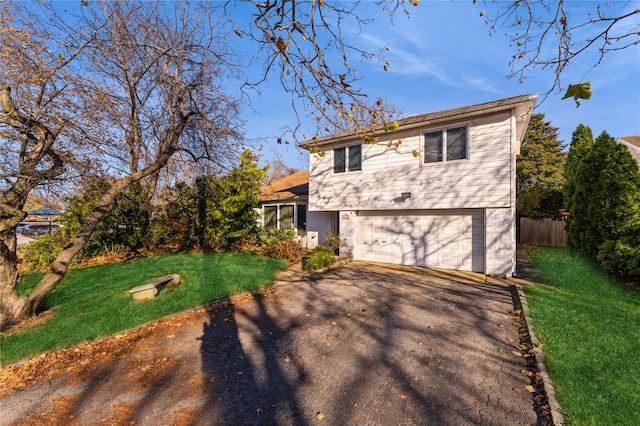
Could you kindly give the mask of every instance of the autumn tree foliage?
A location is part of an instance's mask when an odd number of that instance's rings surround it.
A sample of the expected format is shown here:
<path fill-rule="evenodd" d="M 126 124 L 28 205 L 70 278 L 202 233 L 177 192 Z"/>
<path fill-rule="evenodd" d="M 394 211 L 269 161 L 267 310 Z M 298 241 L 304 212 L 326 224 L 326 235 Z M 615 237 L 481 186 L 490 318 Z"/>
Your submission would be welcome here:
<path fill-rule="evenodd" d="M 37 306 L 59 283 L 75 255 L 83 249 L 115 197 L 133 183 L 154 178 L 173 156 L 182 155 L 204 160 L 225 155 L 225 151 L 239 136 L 237 129 L 238 103 L 221 90 L 221 78 L 233 71 L 222 35 L 212 30 L 210 15 L 163 3 L 93 2 L 74 15 L 62 17 L 54 4 L 0 3 L 0 30 L 4 41 L 0 55 L 4 71 L 0 85 L 0 127 L 5 160 L 1 164 L 0 207 L 0 328 L 34 314 Z M 84 219 L 73 242 L 59 254 L 37 286 L 26 296 L 18 296 L 14 288 L 18 278 L 15 227 L 26 215 L 22 210 L 28 194 L 39 185 L 66 181 L 88 171 L 113 176 L 111 185 Z"/>
<path fill-rule="evenodd" d="M 563 206 L 562 188 L 564 183 L 564 178 L 562 172 L 566 155 L 563 144 L 558 140 L 558 128 L 551 126 L 550 122 L 545 121 L 545 114 L 532 114 L 522 145 L 520 154 L 516 161 L 517 203 L 518 215 L 532 218 L 551 217 L 556 217 Z"/>
<path fill-rule="evenodd" d="M 567 222 L 567 232 L 570 245 L 585 253 L 598 262 L 607 272 L 636 279 L 640 278 L 640 169 L 626 147 L 617 143 L 614 138 L 604 132 L 593 141 L 589 127 L 580 125 L 574 133 L 571 147 L 567 160 L 565 193 L 569 215 Z"/>
<path fill-rule="evenodd" d="M 307 139 L 297 131 L 302 114 L 316 117 L 319 131 L 338 129 L 359 134 L 365 142 L 375 143 L 378 133 L 393 131 L 393 109 L 376 100 L 367 99 L 358 87 L 358 64 L 362 59 L 377 61 L 384 70 L 389 67 L 383 52 L 371 52 L 349 43 L 342 33 L 345 28 L 358 28 L 372 23 L 372 17 L 363 15 L 365 9 L 386 18 L 408 12 L 419 0 L 400 0 L 376 3 L 375 8 L 359 8 L 361 2 L 270 0 L 258 2 L 149 2 L 97 0 L 60 3 L 53 1 L 24 2 L 8 0 L 0 3 L 0 133 L 2 156 L 0 173 L 0 329 L 34 314 L 39 303 L 53 290 L 65 274 L 73 257 L 82 250 L 115 196 L 137 181 L 149 201 L 160 179 L 171 185 L 173 176 L 162 172 L 193 165 L 195 169 L 227 169 L 242 143 L 238 114 L 239 96 L 267 81 L 277 81 L 291 97 L 293 116 L 290 137 Z M 54 261 L 43 278 L 29 295 L 20 298 L 14 290 L 18 279 L 15 228 L 25 215 L 23 209 L 29 193 L 41 186 L 67 185 L 89 172 L 110 177 L 111 185 L 82 223 L 75 239 Z M 523 67 L 552 65 L 558 76 L 584 49 L 571 50 L 569 56 L 562 53 L 558 60 L 537 62 L 536 50 L 556 28 L 561 30 L 560 46 L 574 46 L 568 13 L 561 7 L 545 21 L 533 13 L 541 9 L 522 9 L 533 2 L 499 3 L 498 25 L 525 25 L 526 32 L 512 31 L 524 50 L 515 56 L 520 60 L 533 51 L 535 58 Z M 639 11 L 611 17 L 599 9 L 595 22 L 611 25 L 587 44 L 603 41 L 602 54 L 638 43 L 637 32 L 615 33 Z M 245 75 L 230 41 L 236 36 L 252 41 L 255 49 L 250 58 L 265 65 L 259 75 Z"/>
<path fill-rule="evenodd" d="M 366 96 L 357 89 L 356 59 L 381 57 L 347 44 L 341 36 L 341 25 L 365 25 L 368 21 L 355 13 L 357 4 L 299 1 L 247 3 L 251 23 L 233 21 L 235 3 L 189 2 L 137 2 L 100 0 L 61 5 L 47 1 L 32 3 L 7 1 L 0 3 L 0 62 L 3 72 L 0 83 L 0 133 L 4 160 L 0 166 L 0 329 L 28 317 L 63 278 L 73 258 L 83 249 L 116 196 L 135 182 L 143 182 L 141 188 L 150 200 L 159 178 L 172 179 L 161 171 L 182 162 L 194 162 L 205 168 L 229 165 L 242 141 L 238 116 L 240 92 L 232 87 L 257 88 L 264 81 L 275 78 L 291 96 L 294 106 L 304 103 L 295 112 L 310 107 L 321 120 L 339 116 L 347 117 L 350 129 L 368 135 L 384 123 L 384 114 L 365 110 L 381 106 L 364 102 Z M 26 216 L 23 210 L 28 194 L 41 185 L 68 185 L 88 172 L 110 178 L 110 185 L 81 223 L 77 236 L 55 259 L 38 285 L 26 296 L 18 296 L 14 288 L 18 279 L 15 227 Z M 238 58 L 230 49 L 232 37 L 247 37 L 255 42 L 257 59 L 265 63 L 262 76 L 243 75 Z M 398 1 L 387 13 L 404 8 L 405 1 Z M 357 113 L 367 118 L 367 122 L 356 118 Z"/>
<path fill-rule="evenodd" d="M 510 47 L 514 50 L 510 60 L 512 71 L 510 77 L 517 78 L 522 82 L 534 70 L 547 70 L 553 74 L 554 80 L 547 94 L 557 90 L 567 89 L 564 98 L 573 98 L 579 107 L 579 99 L 589 99 L 591 95 L 591 86 L 589 81 L 574 81 L 567 85 L 561 77 L 577 62 L 586 69 L 598 66 L 607 55 L 640 45 L 640 32 L 638 28 L 638 19 L 640 12 L 637 2 L 612 2 L 604 0 L 585 2 L 579 5 L 565 0 L 546 0 L 512 1 L 487 0 L 478 4 L 485 8 L 480 11 L 492 33 L 503 32 L 510 40 Z M 593 59 L 585 59 L 590 55 Z"/>

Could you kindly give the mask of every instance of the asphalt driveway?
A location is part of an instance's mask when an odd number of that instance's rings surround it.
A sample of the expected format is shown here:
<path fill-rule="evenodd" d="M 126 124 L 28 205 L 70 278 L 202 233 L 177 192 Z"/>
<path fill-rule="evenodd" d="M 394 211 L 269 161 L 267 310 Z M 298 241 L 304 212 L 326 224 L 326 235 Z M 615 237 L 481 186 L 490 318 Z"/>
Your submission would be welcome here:
<path fill-rule="evenodd" d="M 355 262 L 320 274 L 286 274 L 271 291 L 198 311 L 156 331 L 152 329 L 106 365 L 85 365 L 0 399 L 0 415 L 5 423 L 111 424 L 294 425 L 358 425 L 464 425 L 468 424 L 531 425 L 537 422 L 532 395 L 525 388 L 531 380 L 521 373 L 526 367 L 524 358 L 514 354 L 519 338 L 512 313 L 513 307 L 509 287 L 486 281 L 478 274 L 451 274 L 425 269 Z"/>

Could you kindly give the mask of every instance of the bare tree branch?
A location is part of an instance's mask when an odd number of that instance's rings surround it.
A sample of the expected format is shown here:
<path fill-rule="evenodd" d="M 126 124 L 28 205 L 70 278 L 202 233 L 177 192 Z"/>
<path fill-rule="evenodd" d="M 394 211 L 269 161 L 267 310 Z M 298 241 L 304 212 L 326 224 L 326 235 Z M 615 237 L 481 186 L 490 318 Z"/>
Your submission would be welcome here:
<path fill-rule="evenodd" d="M 590 2 L 586 11 L 577 10 L 571 3 L 564 0 L 553 1 L 545 0 L 515 1 L 501 2 L 492 0 L 491 4 L 495 5 L 495 14 L 486 13 L 485 18 L 491 32 L 495 33 L 504 29 L 515 50 L 510 62 L 512 73 L 508 76 L 523 81 L 529 73 L 538 68 L 552 70 L 554 74 L 554 82 L 547 94 L 563 90 L 565 86 L 561 78 L 566 69 L 580 57 L 591 51 L 597 54 L 589 69 L 598 66 L 607 54 L 640 44 L 640 26 L 637 19 L 640 14 L 640 8 L 631 9 L 627 6 L 631 3 Z"/>

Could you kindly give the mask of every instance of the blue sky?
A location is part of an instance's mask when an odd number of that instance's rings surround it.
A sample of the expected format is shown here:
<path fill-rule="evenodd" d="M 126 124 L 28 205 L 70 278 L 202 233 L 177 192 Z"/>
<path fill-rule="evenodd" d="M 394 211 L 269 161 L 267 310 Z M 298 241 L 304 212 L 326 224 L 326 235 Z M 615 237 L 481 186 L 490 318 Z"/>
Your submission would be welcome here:
<path fill-rule="evenodd" d="M 509 59 L 514 52 L 506 38 L 499 34 L 492 36 L 480 13 L 483 8 L 490 14 L 499 6 L 478 1 L 476 5 L 469 1 L 423 1 L 416 7 L 410 7 L 410 17 L 398 15 L 393 26 L 389 26 L 389 20 L 380 14 L 375 23 L 365 28 L 362 33 L 346 32 L 353 42 L 371 51 L 377 51 L 389 46 L 387 57 L 391 65 L 387 72 L 380 63 L 363 61 L 357 68 L 363 90 L 373 99 L 380 98 L 398 108 L 404 116 L 426 113 L 528 93 L 544 95 L 552 85 L 553 77 L 551 70 L 537 70 L 529 74 L 522 84 L 516 79 L 505 78 L 510 72 Z M 614 137 L 640 134 L 640 45 L 606 56 L 602 64 L 592 69 L 595 52 L 591 52 L 578 59 L 563 75 L 563 84 L 591 80 L 594 95 L 577 109 L 572 99 L 561 100 L 562 94 L 552 94 L 534 111 L 544 113 L 553 126 L 559 127 L 560 139 L 568 144 L 575 128 L 581 123 L 590 126 L 596 136 L 605 130 Z M 308 153 L 291 145 L 278 145 L 275 141 L 282 133 L 284 128 L 295 124 L 289 98 L 280 88 L 276 79 L 261 86 L 262 95 L 252 100 L 255 113 L 247 108 L 244 115 L 248 137 L 262 140 L 262 161 L 269 161 L 277 150 L 290 166 L 304 169 L 308 167 Z M 632 3 L 611 1 L 612 9 L 631 9 L 638 6 L 639 2 Z M 583 6 L 594 2 L 567 2 L 574 14 L 584 13 Z M 314 123 L 310 120 L 302 124 L 311 135 Z M 627 25 L 640 26 L 638 17 Z M 375 7 L 372 3 L 364 7 Z"/>

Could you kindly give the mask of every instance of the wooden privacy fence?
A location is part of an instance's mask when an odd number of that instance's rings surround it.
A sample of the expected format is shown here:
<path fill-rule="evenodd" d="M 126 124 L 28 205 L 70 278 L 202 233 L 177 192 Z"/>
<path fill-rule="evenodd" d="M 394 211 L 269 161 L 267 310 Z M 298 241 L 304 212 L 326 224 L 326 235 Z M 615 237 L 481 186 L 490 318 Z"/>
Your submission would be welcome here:
<path fill-rule="evenodd" d="M 567 237 L 565 229 L 565 222 L 548 218 L 540 219 L 534 219 L 523 217 L 520 220 L 520 243 L 541 246 L 552 246 L 567 247 Z"/>

